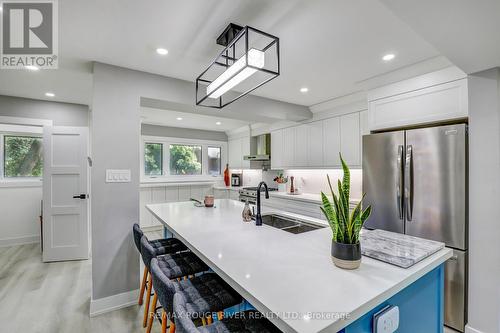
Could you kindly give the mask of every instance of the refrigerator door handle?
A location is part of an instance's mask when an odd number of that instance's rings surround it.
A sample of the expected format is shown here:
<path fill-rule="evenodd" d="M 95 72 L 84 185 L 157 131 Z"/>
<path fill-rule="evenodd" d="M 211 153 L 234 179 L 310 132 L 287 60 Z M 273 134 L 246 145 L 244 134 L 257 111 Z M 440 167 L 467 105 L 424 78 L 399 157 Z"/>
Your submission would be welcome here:
<path fill-rule="evenodd" d="M 405 166 L 404 193 L 405 201 L 406 217 L 407 221 L 412 221 L 413 191 L 413 162 L 412 145 L 408 145 L 406 151 Z"/>
<path fill-rule="evenodd" d="M 403 188 L 403 167 L 404 149 L 403 145 L 399 145 L 398 147 L 397 164 L 397 169 L 398 171 L 396 183 L 397 204 L 399 216 L 400 217 L 398 218 L 402 220 L 404 218 L 403 213 L 403 198 L 402 193 L 404 189 Z"/>

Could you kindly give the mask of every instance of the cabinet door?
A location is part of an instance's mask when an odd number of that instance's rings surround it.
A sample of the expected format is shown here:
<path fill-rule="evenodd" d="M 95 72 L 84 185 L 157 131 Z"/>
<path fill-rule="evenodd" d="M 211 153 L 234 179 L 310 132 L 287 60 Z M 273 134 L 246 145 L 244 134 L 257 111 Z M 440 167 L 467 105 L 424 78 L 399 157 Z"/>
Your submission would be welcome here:
<path fill-rule="evenodd" d="M 276 130 L 278 131 L 273 131 L 271 134 L 271 168 L 274 169 L 281 169 L 283 166 L 283 130 Z"/>
<path fill-rule="evenodd" d="M 323 122 L 318 121 L 308 124 L 307 133 L 307 138 L 308 166 L 315 167 L 323 167 Z"/>
<path fill-rule="evenodd" d="M 360 166 L 360 117 L 358 112 L 356 113 L 344 115 L 340 117 L 341 147 L 342 156 L 346 163 L 350 166 Z"/>
<path fill-rule="evenodd" d="M 325 167 L 336 167 L 340 165 L 339 152 L 341 151 L 340 138 L 340 117 L 334 117 L 323 121 L 323 162 Z"/>
<path fill-rule="evenodd" d="M 362 139 L 364 135 L 369 135 L 370 133 L 369 126 L 368 111 L 363 111 L 361 112 L 360 113 L 360 160 L 360 165 L 362 165 L 363 147 L 363 139 Z"/>
<path fill-rule="evenodd" d="M 243 156 L 248 155 L 250 155 L 250 137 L 245 137 L 241 139 L 240 138 L 240 143 L 241 147 L 239 159 L 241 168 L 250 168 L 250 161 L 245 160 L 244 161 Z"/>
<path fill-rule="evenodd" d="M 307 125 L 302 125 L 295 127 L 295 133 L 294 156 L 294 160 L 293 167 L 303 167 L 308 165 L 307 156 L 308 158 L 307 147 L 308 149 L 307 140 L 308 133 L 307 129 Z"/>
<path fill-rule="evenodd" d="M 290 127 L 292 128 L 287 128 L 283 130 L 283 166 L 288 167 L 293 167 L 295 161 L 294 154 L 295 148 L 294 150 L 295 138 L 295 127 Z"/>
<path fill-rule="evenodd" d="M 232 139 L 234 140 L 229 140 L 228 144 L 229 156 L 228 161 L 230 168 L 234 169 L 239 168 L 241 168 L 241 163 L 239 157 L 241 158 L 241 140 L 239 139 Z"/>

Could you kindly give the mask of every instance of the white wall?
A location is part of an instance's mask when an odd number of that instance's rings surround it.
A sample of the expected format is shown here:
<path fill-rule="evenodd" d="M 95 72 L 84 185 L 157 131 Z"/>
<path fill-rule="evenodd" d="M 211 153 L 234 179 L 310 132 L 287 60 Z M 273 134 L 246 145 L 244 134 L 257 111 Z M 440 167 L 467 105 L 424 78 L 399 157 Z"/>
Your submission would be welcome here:
<path fill-rule="evenodd" d="M 42 186 L 21 187 L 9 185 L 7 188 L 0 183 L 0 246 L 5 246 L 19 244 L 38 242 L 40 231 L 39 227 L 40 203 L 42 196 Z M 83 105 L 37 100 L 0 95 L 0 116 L 4 116 L 22 118 L 52 120 L 54 125 L 59 126 L 88 126 L 88 107 Z"/>
<path fill-rule="evenodd" d="M 39 217 L 40 213 L 40 204 L 42 197 L 42 188 L 41 185 L 37 187 L 0 187 L 0 246 L 6 246 L 29 243 L 38 242 L 40 233 Z"/>
<path fill-rule="evenodd" d="M 92 152 L 94 164 L 91 171 L 92 205 L 92 303 L 100 299 L 130 292 L 138 288 L 139 282 L 139 256 L 132 239 L 132 225 L 139 221 L 139 192 L 140 170 L 139 159 L 140 105 L 168 109 L 163 105 L 146 105 L 146 101 L 163 101 L 181 111 L 189 110 L 224 115 L 243 114 L 272 114 L 282 120 L 291 115 L 295 118 L 308 118 L 312 113 L 305 107 L 249 95 L 221 110 L 210 110 L 192 107 L 195 88 L 192 82 L 150 74 L 95 62 L 93 77 L 94 82 L 92 104 Z M 105 169 L 131 169 L 132 182 L 128 183 L 113 183 L 109 184 L 104 182 Z M 112 304 L 118 306 L 122 304 Z"/>
<path fill-rule="evenodd" d="M 468 293 L 469 301 L 468 326 L 466 331 L 470 333 L 500 333 L 500 204 L 500 73 L 498 69 L 494 69 L 472 75 L 469 82 L 470 115 L 469 120 L 470 127 L 469 140 L 469 289 Z"/>

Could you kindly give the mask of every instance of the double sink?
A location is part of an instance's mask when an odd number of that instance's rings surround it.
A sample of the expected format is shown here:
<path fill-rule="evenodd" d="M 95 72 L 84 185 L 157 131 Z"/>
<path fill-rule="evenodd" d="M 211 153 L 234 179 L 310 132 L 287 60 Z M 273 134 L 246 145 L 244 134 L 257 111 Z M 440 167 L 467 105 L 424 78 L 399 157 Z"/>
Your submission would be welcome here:
<path fill-rule="evenodd" d="M 295 218 L 290 217 L 277 214 L 266 214 L 262 216 L 262 223 L 275 228 L 294 234 L 298 234 L 315 230 L 327 227 L 325 226 L 316 224 Z"/>

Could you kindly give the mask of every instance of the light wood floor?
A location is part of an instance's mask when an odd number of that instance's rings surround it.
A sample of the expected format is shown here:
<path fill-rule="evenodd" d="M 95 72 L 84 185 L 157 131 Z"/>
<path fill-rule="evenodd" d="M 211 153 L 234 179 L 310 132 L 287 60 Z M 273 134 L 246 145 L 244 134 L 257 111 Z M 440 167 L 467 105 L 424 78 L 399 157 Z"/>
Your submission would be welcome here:
<path fill-rule="evenodd" d="M 91 260 L 54 263 L 42 263 L 38 244 L 26 245 L 0 248 L 0 332 L 58 333 L 101 332 L 113 333 L 140 332 L 146 331 L 142 328 L 142 307 L 134 306 L 90 318 L 89 313 L 91 286 Z M 154 333 L 160 332 L 160 325 L 156 322 L 152 329 Z"/>

